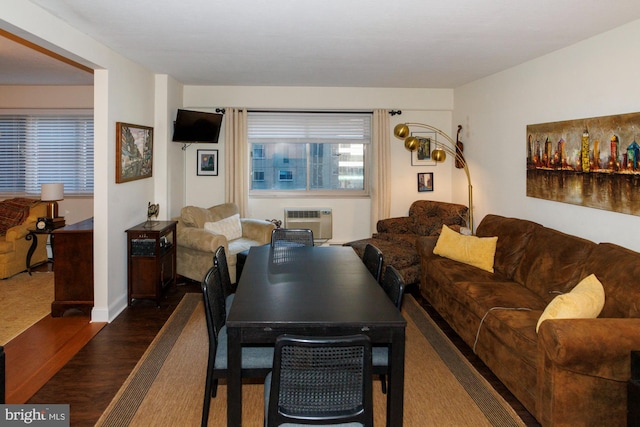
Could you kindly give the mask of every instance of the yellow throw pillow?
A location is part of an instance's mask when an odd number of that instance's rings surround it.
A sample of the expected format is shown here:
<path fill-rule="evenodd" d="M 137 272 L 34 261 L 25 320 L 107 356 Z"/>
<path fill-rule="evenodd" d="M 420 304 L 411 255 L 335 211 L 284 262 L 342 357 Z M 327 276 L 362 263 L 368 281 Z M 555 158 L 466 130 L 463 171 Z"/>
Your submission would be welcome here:
<path fill-rule="evenodd" d="M 593 273 L 585 278 L 568 293 L 556 296 L 547 306 L 540 317 L 536 326 L 536 333 L 544 320 L 551 319 L 584 318 L 597 318 L 604 306 L 605 300 L 605 295 L 603 287 L 601 283 Z"/>
<path fill-rule="evenodd" d="M 235 240 L 242 237 L 242 228 L 240 218 L 238 213 L 227 218 L 214 222 L 206 222 L 204 225 L 204 230 L 218 234 L 224 235 L 227 239 L 229 241 Z"/>
<path fill-rule="evenodd" d="M 433 253 L 450 259 L 474 266 L 493 273 L 494 271 L 493 267 L 497 241 L 498 237 L 486 237 L 482 238 L 474 236 L 468 236 L 455 232 L 445 225 L 443 225 L 442 230 L 435 247 Z"/>

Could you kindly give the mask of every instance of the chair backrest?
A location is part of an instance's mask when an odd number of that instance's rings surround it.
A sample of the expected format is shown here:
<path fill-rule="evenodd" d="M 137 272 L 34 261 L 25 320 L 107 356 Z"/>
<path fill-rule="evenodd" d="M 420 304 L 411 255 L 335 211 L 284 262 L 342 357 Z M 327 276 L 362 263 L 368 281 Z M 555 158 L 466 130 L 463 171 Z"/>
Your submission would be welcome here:
<path fill-rule="evenodd" d="M 289 229 L 281 228 L 272 230 L 271 245 L 272 248 L 283 247 L 310 246 L 314 246 L 313 232 L 309 229 Z"/>
<path fill-rule="evenodd" d="M 358 422 L 365 426 L 373 426 L 372 373 L 371 344 L 367 335 L 356 335 L 337 337 L 307 337 L 283 335 L 276 340 L 273 369 L 268 401 L 267 426 L 276 426 L 283 423 L 314 424 L 333 424 L 351 422 Z"/>
<path fill-rule="evenodd" d="M 220 274 L 218 266 L 214 264 L 205 275 L 201 284 L 203 295 L 206 319 L 210 345 L 215 347 L 217 344 L 217 339 L 220 329 L 225 325 L 226 319 L 225 299 L 224 292 L 220 278 Z"/>
<path fill-rule="evenodd" d="M 385 292 L 397 308 L 401 309 L 405 285 L 402 277 L 399 273 L 397 269 L 390 265 L 385 268 L 385 272 L 380 283 Z"/>
<path fill-rule="evenodd" d="M 375 246 L 371 244 L 367 244 L 364 251 L 362 260 L 367 268 L 378 282 L 380 282 L 383 260 L 383 255 L 381 251 Z"/>
<path fill-rule="evenodd" d="M 213 259 L 214 265 L 217 265 L 220 276 L 221 285 L 223 289 L 225 296 L 230 294 L 232 288 L 229 270 L 225 251 L 224 246 L 219 246 L 214 253 L 214 257 Z"/>

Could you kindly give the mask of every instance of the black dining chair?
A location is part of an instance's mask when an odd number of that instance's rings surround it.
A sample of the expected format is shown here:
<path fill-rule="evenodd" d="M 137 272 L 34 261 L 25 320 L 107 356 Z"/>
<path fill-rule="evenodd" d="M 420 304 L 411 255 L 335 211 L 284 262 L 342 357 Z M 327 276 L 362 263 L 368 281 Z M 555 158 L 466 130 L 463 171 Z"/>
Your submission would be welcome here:
<path fill-rule="evenodd" d="M 367 244 L 364 251 L 362 260 L 366 267 L 371 273 L 378 283 L 379 281 L 380 283 L 383 261 L 383 255 L 381 251 L 375 246 L 371 244 Z"/>
<path fill-rule="evenodd" d="M 225 307 L 227 314 L 228 314 L 234 299 L 236 293 L 232 293 L 232 288 L 226 255 L 225 251 L 224 246 L 219 246 L 214 253 L 213 261 L 215 266 L 217 264 L 220 277 L 221 284 L 225 297 Z"/>
<path fill-rule="evenodd" d="M 202 288 L 209 343 L 209 348 L 201 426 L 206 426 L 208 421 L 211 399 L 216 397 L 217 391 L 218 379 L 227 377 L 228 364 L 225 297 L 218 264 L 214 259 L 214 264 L 207 272 L 202 282 Z M 272 369 L 274 348 L 271 346 L 242 347 L 241 375 L 246 378 L 264 378 Z"/>
<path fill-rule="evenodd" d="M 313 230 L 307 229 L 292 229 L 281 228 L 272 230 L 271 245 L 272 248 L 291 247 L 314 246 Z"/>
<path fill-rule="evenodd" d="M 400 310 L 402 306 L 405 284 L 403 279 L 397 269 L 389 264 L 385 269 L 380 285 L 394 305 Z M 372 351 L 373 357 L 373 367 L 374 373 L 378 374 L 381 382 L 382 391 L 385 395 L 387 391 L 386 382 L 386 376 L 388 372 L 388 346 L 374 346 Z"/>
<path fill-rule="evenodd" d="M 336 337 L 311 337 L 284 335 L 276 339 L 273 371 L 265 379 L 265 427 L 274 427 L 282 424 L 295 425 L 320 424 L 324 425 L 339 424 L 373 426 L 373 405 L 371 371 L 371 346 L 369 338 L 365 335 L 355 335 Z"/>

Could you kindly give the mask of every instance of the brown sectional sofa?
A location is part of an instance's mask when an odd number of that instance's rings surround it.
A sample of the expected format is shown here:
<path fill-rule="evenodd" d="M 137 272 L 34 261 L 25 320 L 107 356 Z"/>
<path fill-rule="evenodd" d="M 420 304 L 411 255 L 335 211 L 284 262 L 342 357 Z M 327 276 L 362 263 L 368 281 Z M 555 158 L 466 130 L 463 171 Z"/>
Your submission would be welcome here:
<path fill-rule="evenodd" d="M 560 232 L 529 221 L 488 214 L 478 226 L 476 235 L 480 237 L 498 236 L 493 273 L 432 254 L 438 237 L 423 237 L 416 242 L 421 262 L 420 292 L 529 411 L 545 426 L 626 425 L 627 395 L 627 382 L 630 376 L 630 351 L 640 349 L 640 254 L 613 244 L 603 243 L 599 244 Z M 605 289 L 605 306 L 597 319 L 557 319 L 544 321 L 536 334 L 536 324 L 545 307 L 556 295 L 570 291 L 579 281 L 593 272 Z"/>
<path fill-rule="evenodd" d="M 377 232 L 370 238 L 349 242 L 344 246 L 351 246 L 362 259 L 365 247 L 370 243 L 382 251 L 384 259 L 382 272 L 388 265 L 392 265 L 397 269 L 406 284 L 418 283 L 420 279 L 420 261 L 415 246 L 416 240 L 423 236 L 438 235 L 444 223 L 456 231 L 466 225 L 467 207 L 463 205 L 425 200 L 419 200 L 412 203 L 410 207 L 408 216 L 383 219 L 376 224 Z"/>

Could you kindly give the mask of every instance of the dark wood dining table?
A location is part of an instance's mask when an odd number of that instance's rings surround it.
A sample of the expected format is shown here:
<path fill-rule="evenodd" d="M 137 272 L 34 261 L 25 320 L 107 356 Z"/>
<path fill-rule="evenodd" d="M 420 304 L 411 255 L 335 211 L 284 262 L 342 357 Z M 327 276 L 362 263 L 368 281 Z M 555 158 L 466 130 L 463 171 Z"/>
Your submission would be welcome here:
<path fill-rule="evenodd" d="M 272 249 L 268 244 L 250 249 L 226 323 L 228 336 L 227 421 L 227 425 L 237 427 L 242 425 L 242 402 L 241 349 L 243 345 L 274 343 L 277 337 L 284 334 L 323 336 L 365 334 L 369 336 L 373 345 L 389 345 L 389 361 L 387 407 L 387 426 L 403 426 L 403 414 L 405 337 L 406 321 L 355 253 L 351 247 L 330 246 L 280 248 Z"/>

